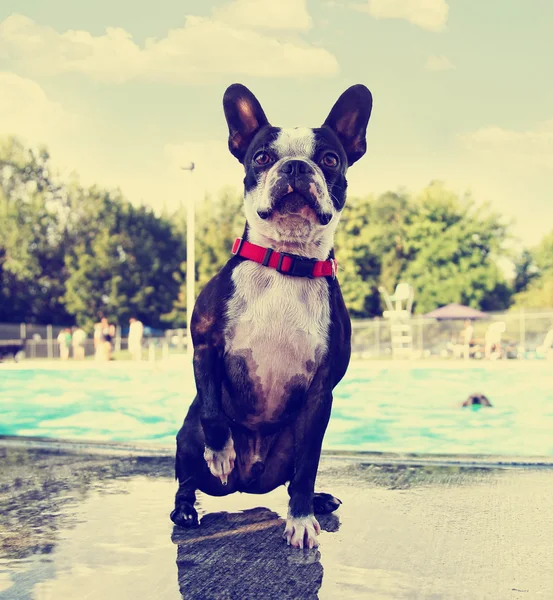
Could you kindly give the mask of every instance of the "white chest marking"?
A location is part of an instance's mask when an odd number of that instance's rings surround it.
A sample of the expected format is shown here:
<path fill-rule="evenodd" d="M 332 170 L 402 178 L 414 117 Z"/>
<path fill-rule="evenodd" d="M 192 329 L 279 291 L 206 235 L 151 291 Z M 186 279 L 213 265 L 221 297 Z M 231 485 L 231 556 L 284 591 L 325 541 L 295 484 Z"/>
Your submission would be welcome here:
<path fill-rule="evenodd" d="M 227 306 L 226 353 L 245 357 L 250 378 L 254 378 L 258 383 L 265 417 L 270 419 L 282 406 L 287 386 L 310 384 L 316 369 L 327 350 L 330 313 L 327 282 L 323 279 L 296 278 L 282 275 L 276 271 L 247 260 L 234 269 L 232 276 L 236 291 Z"/>

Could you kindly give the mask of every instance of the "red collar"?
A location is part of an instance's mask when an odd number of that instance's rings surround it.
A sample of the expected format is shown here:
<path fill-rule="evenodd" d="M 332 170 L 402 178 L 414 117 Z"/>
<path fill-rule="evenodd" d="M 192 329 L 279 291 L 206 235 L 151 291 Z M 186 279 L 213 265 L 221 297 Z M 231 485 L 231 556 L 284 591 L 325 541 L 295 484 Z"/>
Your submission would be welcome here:
<path fill-rule="evenodd" d="M 245 258 L 277 270 L 280 273 L 293 276 L 313 278 L 318 277 L 330 277 L 335 280 L 337 266 L 337 262 L 334 258 L 324 261 L 308 258 L 293 254 L 284 252 L 278 252 L 271 249 L 256 245 L 240 238 L 236 238 L 232 248 L 232 254 Z"/>

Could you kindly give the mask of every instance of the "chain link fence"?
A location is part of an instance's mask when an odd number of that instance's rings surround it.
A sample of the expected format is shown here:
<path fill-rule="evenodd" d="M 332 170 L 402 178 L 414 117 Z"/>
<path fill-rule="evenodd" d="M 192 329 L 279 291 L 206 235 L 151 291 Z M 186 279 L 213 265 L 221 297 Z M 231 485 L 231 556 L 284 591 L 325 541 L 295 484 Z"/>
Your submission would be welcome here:
<path fill-rule="evenodd" d="M 503 358 L 533 358 L 544 341 L 549 330 L 553 329 L 553 309 L 549 310 L 524 310 L 499 313 L 488 313 L 488 318 L 473 321 L 473 340 L 471 344 L 471 357 L 482 358 L 484 354 L 486 334 L 492 323 L 503 322 L 505 327 L 501 337 L 501 347 Z M 440 358 L 457 356 L 464 324 L 461 320 L 446 320 L 440 321 L 414 316 L 410 320 L 412 344 L 411 357 L 416 358 Z M 392 339 L 390 322 L 381 318 L 368 320 L 357 320 L 352 322 L 352 352 L 356 357 L 371 358 L 392 357 Z"/>
<path fill-rule="evenodd" d="M 548 331 L 553 327 L 553 309 L 547 310 L 525 310 L 502 313 L 489 313 L 488 318 L 474 321 L 473 345 L 471 356 L 481 358 L 484 354 L 486 332 L 492 323 L 502 321 L 505 325 L 501 338 L 502 355 L 506 358 L 533 358 L 544 341 Z M 28 359 L 60 359 L 60 346 L 57 337 L 65 327 L 60 325 L 12 324 L 0 324 L 0 357 L 18 353 Z M 437 321 L 414 316 L 410 320 L 412 345 L 411 358 L 440 358 L 456 356 L 463 325 L 462 321 Z M 352 353 L 355 358 L 392 358 L 392 339 L 390 322 L 382 318 L 366 320 L 353 320 L 352 325 Z M 187 349 L 186 329 L 174 329 L 144 337 L 143 346 L 145 358 L 163 357 L 171 353 L 184 353 Z M 128 341 L 118 326 L 113 343 L 113 351 L 123 358 L 128 348 Z M 83 345 L 85 358 L 94 356 L 95 351 L 92 333 L 88 333 Z"/>
<path fill-rule="evenodd" d="M 62 357 L 61 345 L 58 339 L 59 334 L 67 329 L 74 331 L 75 327 L 60 325 L 48 325 L 4 323 L 0 323 L 0 361 L 7 358 L 24 359 L 58 359 Z M 155 359 L 163 357 L 172 352 L 181 353 L 186 352 L 186 329 L 161 331 L 150 333 L 146 330 L 142 344 L 144 358 Z M 117 327 L 112 343 L 113 352 L 117 358 L 128 358 L 128 342 L 127 331 Z M 82 350 L 79 358 L 85 359 L 94 357 L 96 353 L 93 332 L 86 332 L 87 336 L 82 344 Z M 69 358 L 76 358 L 72 342 L 69 353 Z"/>

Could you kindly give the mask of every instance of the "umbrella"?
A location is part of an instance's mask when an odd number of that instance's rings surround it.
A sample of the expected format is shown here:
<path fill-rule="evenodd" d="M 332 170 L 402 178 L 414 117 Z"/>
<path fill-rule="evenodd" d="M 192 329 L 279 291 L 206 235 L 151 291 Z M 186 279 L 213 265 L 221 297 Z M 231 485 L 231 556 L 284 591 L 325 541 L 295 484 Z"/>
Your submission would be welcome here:
<path fill-rule="evenodd" d="M 431 318 L 439 320 L 468 320 L 485 319 L 489 316 L 485 313 L 467 306 L 453 303 L 441 307 L 423 315 L 426 318 Z"/>

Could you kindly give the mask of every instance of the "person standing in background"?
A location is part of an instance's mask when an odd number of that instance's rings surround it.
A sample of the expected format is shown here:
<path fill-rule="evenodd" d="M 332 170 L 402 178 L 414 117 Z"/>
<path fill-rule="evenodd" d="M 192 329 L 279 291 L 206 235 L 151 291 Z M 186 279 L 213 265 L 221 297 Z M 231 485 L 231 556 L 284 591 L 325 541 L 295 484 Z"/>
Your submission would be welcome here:
<path fill-rule="evenodd" d="M 112 348 L 112 341 L 115 335 L 115 326 L 109 323 L 108 319 L 105 317 L 101 317 L 100 322 L 95 325 L 95 330 L 94 337 L 96 353 L 96 359 L 109 361 L 113 358 L 111 356 Z"/>
<path fill-rule="evenodd" d="M 485 355 L 486 359 L 495 360 L 503 357 L 502 344 L 502 335 L 506 330 L 506 323 L 503 321 L 494 321 L 488 328 L 485 335 Z"/>
<path fill-rule="evenodd" d="M 101 336 L 103 347 L 104 345 L 105 360 L 109 361 L 112 360 L 112 353 L 113 345 L 112 343 L 115 336 L 115 326 L 112 324 L 110 324 L 107 318 L 103 317 L 100 322 L 101 328 Z"/>
<path fill-rule="evenodd" d="M 143 323 L 132 316 L 129 321 L 130 325 L 129 327 L 128 346 L 130 352 L 133 360 L 142 360 L 142 344 L 144 329 Z"/>
<path fill-rule="evenodd" d="M 536 349 L 538 355 L 549 360 L 553 360 L 553 324 L 548 331 L 543 342 L 543 344 Z"/>
<path fill-rule="evenodd" d="M 69 328 L 63 328 L 60 332 L 57 338 L 59 344 L 60 354 L 60 358 L 63 360 L 68 360 L 70 351 L 71 343 L 71 332 Z"/>
<path fill-rule="evenodd" d="M 73 356 L 75 360 L 84 360 L 85 356 L 85 350 L 84 345 L 87 335 L 83 329 L 79 327 L 76 327 L 73 332 L 72 338 Z"/>
<path fill-rule="evenodd" d="M 470 347 L 473 339 L 474 329 L 473 325 L 471 321 L 467 319 L 464 323 L 464 328 L 461 335 L 461 342 L 463 346 L 463 350 L 464 358 L 467 359 L 470 357 Z"/>
<path fill-rule="evenodd" d="M 95 360 L 104 360 L 104 350 L 105 350 L 102 338 L 102 334 L 101 329 L 102 327 L 100 321 L 94 325 L 94 335 L 93 340 L 94 338 Z"/>

